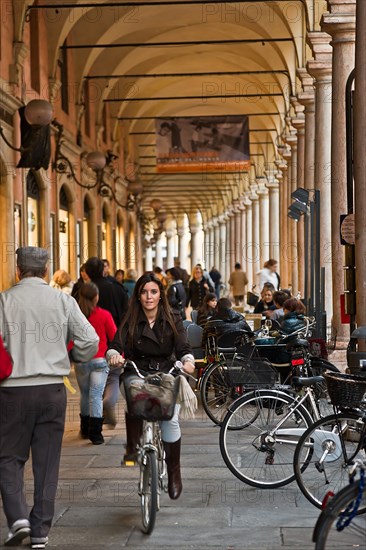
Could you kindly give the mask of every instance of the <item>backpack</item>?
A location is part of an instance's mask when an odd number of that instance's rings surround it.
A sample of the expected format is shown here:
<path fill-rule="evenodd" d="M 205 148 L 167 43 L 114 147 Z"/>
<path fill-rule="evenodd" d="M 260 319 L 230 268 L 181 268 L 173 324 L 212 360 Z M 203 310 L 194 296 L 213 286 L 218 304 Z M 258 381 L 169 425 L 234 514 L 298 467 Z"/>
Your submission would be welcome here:
<path fill-rule="evenodd" d="M 177 301 L 176 308 L 179 312 L 183 320 L 187 319 L 186 318 L 185 307 L 185 303 L 184 305 L 180 296 L 179 291 L 176 285 L 174 283 L 173 287 L 174 291 Z"/>
<path fill-rule="evenodd" d="M 13 367 L 12 360 L 4 344 L 2 337 L 0 335 L 0 382 L 5 379 L 7 378 L 11 375 Z"/>

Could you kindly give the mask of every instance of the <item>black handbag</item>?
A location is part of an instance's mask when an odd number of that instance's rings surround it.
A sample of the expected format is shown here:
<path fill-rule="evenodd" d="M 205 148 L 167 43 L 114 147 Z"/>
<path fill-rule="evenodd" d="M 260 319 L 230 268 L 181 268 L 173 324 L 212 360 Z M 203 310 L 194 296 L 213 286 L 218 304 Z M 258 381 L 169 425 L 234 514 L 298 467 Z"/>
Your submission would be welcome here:
<path fill-rule="evenodd" d="M 259 295 L 258 295 L 251 291 L 248 291 L 247 294 L 247 304 L 251 306 L 256 306 L 259 300 Z"/>

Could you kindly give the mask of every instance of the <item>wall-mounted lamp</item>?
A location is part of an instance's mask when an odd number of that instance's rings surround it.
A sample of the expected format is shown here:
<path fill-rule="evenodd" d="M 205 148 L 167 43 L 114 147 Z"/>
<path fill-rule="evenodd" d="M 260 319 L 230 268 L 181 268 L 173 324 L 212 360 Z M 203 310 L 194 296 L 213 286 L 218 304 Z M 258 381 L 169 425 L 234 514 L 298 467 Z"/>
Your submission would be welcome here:
<path fill-rule="evenodd" d="M 165 211 L 161 210 L 163 206 L 163 202 L 157 198 L 151 200 L 149 205 L 152 209 L 154 211 L 154 215 L 152 217 L 148 217 L 143 211 L 140 216 L 140 220 L 145 234 L 151 234 L 152 229 L 154 235 L 152 239 L 150 239 L 150 243 L 153 244 L 152 241 L 157 239 L 158 235 L 162 233 L 164 224 L 167 218 L 167 214 Z"/>
<path fill-rule="evenodd" d="M 37 169 L 42 168 L 47 169 L 50 161 L 50 125 L 53 115 L 53 109 L 51 104 L 44 100 L 36 99 L 30 101 L 27 105 L 22 107 L 18 110 L 21 121 L 20 129 L 21 131 L 21 146 L 18 148 L 13 146 L 6 137 L 3 128 L 0 126 L 0 135 L 12 150 L 20 152 L 21 157 L 16 167 Z"/>
<path fill-rule="evenodd" d="M 113 160 L 118 157 L 111 152 L 105 153 L 98 151 L 91 152 L 84 156 L 85 164 L 95 172 L 96 177 L 94 182 L 90 183 L 82 183 L 77 177 L 73 166 L 70 160 L 61 150 L 63 139 L 63 126 L 54 119 L 53 124 L 57 128 L 55 159 L 53 163 L 53 168 L 57 173 L 64 174 L 73 179 L 78 186 L 89 190 L 97 187 L 97 191 L 100 196 L 104 198 L 112 198 L 116 204 L 128 210 L 133 211 L 136 207 L 139 211 L 139 196 L 143 190 L 142 184 L 135 182 L 128 182 L 128 198 L 126 204 L 121 203 L 117 198 L 116 194 L 111 185 L 103 180 L 105 166 L 110 166 Z"/>
<path fill-rule="evenodd" d="M 307 205 L 309 201 L 309 191 L 303 188 L 298 188 L 291 193 L 291 197 L 295 200 L 299 202 Z"/>

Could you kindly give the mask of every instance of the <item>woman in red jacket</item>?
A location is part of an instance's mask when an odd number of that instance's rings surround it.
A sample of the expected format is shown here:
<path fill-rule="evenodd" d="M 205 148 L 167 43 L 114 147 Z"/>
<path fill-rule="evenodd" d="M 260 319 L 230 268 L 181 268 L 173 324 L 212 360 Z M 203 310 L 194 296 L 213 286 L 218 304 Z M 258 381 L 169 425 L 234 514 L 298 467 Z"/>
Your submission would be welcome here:
<path fill-rule="evenodd" d="M 75 371 L 77 380 L 80 390 L 80 404 L 81 432 L 82 437 L 90 439 L 93 444 L 101 444 L 105 441 L 102 434 L 103 412 L 103 394 L 109 370 L 105 355 L 109 342 L 113 340 L 117 330 L 117 328 L 110 312 L 97 306 L 99 296 L 98 287 L 93 283 L 86 283 L 80 287 L 79 296 L 79 303 L 80 309 L 98 334 L 100 340 L 98 350 L 95 356 L 88 362 L 75 364 Z"/>

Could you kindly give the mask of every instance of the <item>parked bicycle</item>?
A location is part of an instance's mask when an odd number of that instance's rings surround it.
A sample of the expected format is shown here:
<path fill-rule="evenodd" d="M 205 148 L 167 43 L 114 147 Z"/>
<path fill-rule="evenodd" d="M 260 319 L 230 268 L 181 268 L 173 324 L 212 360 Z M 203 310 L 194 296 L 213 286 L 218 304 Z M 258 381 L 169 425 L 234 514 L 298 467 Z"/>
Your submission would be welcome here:
<path fill-rule="evenodd" d="M 136 375 L 123 377 L 124 387 L 128 411 L 136 417 L 143 419 L 143 429 L 140 443 L 137 448 L 137 461 L 140 471 L 138 487 L 138 492 L 141 502 L 142 524 L 142 531 L 148 535 L 154 530 L 157 512 L 160 508 L 160 496 L 162 492 L 168 492 L 166 462 L 159 421 L 171 419 L 174 413 L 174 409 L 179 389 L 180 375 L 184 370 L 181 362 L 177 361 L 168 374 L 179 375 L 171 382 L 165 378 L 161 378 L 169 375 L 160 373 L 144 376 L 133 361 L 129 360 L 124 363 L 124 372 L 131 372 Z M 164 386 L 169 382 L 171 392 L 166 393 Z M 149 390 L 147 383 L 155 388 Z M 164 395 L 164 398 L 160 397 L 160 393 Z"/>
<path fill-rule="evenodd" d="M 362 550 L 366 550 L 366 517 L 364 513 L 366 509 L 366 463 L 360 460 L 356 460 L 349 473 L 349 483 L 333 497 L 329 499 L 324 509 L 321 513 L 314 528 L 313 537 L 315 544 L 315 550 L 355 548 Z"/>
<path fill-rule="evenodd" d="M 352 470 L 356 461 L 365 457 L 366 445 L 366 402 L 362 400 L 366 390 L 366 378 L 360 375 L 349 375 L 341 373 L 327 373 L 325 376 L 331 401 L 335 408 L 332 414 L 321 419 L 313 424 L 305 431 L 300 439 L 294 454 L 294 471 L 298 485 L 306 498 L 316 506 L 320 508 L 325 497 L 330 494 L 332 495 L 348 484 L 349 474 Z"/>
<path fill-rule="evenodd" d="M 214 423 L 221 425 L 230 405 L 247 391 L 257 387 L 270 388 L 276 383 L 284 382 L 294 367 L 305 364 L 309 375 L 320 375 L 326 370 L 339 370 L 326 360 L 319 357 L 310 356 L 308 340 L 315 321 L 306 317 L 306 326 L 289 335 L 284 335 L 277 332 L 275 337 L 270 337 L 268 328 L 257 332 L 255 336 L 244 331 L 229 333 L 218 339 L 213 336 L 208 339 L 206 353 L 208 364 L 200 380 L 199 386 L 202 404 L 207 415 Z M 321 391 L 321 385 L 319 381 L 317 390 Z M 322 393 L 325 394 L 325 386 L 323 382 Z"/>

